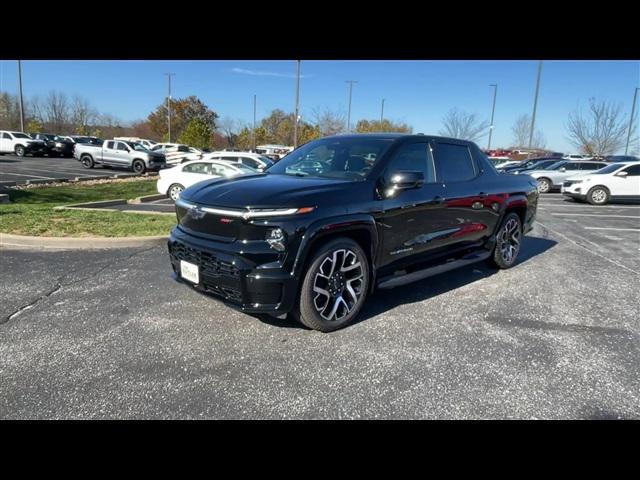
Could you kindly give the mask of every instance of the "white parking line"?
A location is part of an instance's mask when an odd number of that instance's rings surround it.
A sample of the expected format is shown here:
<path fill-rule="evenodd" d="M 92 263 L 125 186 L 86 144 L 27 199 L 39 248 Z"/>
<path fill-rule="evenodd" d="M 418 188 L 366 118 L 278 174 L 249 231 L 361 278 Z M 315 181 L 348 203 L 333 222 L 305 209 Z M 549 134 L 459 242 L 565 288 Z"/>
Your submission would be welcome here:
<path fill-rule="evenodd" d="M 584 246 L 567 236 L 558 231 L 553 229 L 538 221 L 536 223 L 545 229 L 552 232 L 556 235 L 567 240 L 573 244 L 584 249 L 593 254 L 604 259 L 605 260 L 637 275 L 640 275 L 640 272 L 634 270 L 616 261 L 588 248 Z"/>
<path fill-rule="evenodd" d="M 583 227 L 584 229 L 591 230 L 606 230 L 621 231 L 625 231 L 640 232 L 640 229 L 628 228 L 623 228 L 603 227 Z"/>
<path fill-rule="evenodd" d="M 564 208 L 570 208 L 568 209 L 577 208 L 582 208 L 588 210 L 596 211 L 602 209 L 640 209 L 640 205 L 635 206 L 629 205 L 617 206 L 613 205 L 593 206 L 586 204 L 581 205 L 579 204 L 574 205 L 570 204 L 565 205 L 548 205 L 538 207 L 544 209 L 553 208 L 551 209 Z"/>
<path fill-rule="evenodd" d="M 46 177 L 38 176 L 30 174 L 21 174 L 4 172 L 0 172 L 0 175 L 11 175 L 25 177 L 33 177 L 39 179 L 52 179 L 52 177 Z"/>
<path fill-rule="evenodd" d="M 591 217 L 614 218 L 621 218 L 640 219 L 640 216 L 630 216 L 620 215 L 598 214 L 592 214 L 570 213 L 556 213 L 552 212 L 551 215 L 558 216 L 582 216 Z"/>
<path fill-rule="evenodd" d="M 63 175 L 71 173 L 77 176 L 93 176 L 85 173 L 75 173 L 79 170 L 66 170 L 62 168 L 60 169 L 53 170 L 38 168 L 34 167 L 34 168 L 28 167 L 30 168 L 26 168 L 22 167 L 21 171 L 34 171 L 38 173 L 51 173 Z M 24 173 L 23 176 L 35 176 L 29 173 Z M 4 174 L 6 172 L 0 172 Z M 18 174 L 13 174 L 16 175 Z"/>

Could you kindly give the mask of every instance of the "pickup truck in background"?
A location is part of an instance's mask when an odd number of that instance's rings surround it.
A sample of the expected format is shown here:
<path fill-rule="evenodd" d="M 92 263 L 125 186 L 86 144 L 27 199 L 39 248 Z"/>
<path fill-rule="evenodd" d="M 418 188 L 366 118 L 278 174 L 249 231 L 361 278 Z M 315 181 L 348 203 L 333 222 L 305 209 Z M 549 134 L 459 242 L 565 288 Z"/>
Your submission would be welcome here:
<path fill-rule="evenodd" d="M 158 170 L 166 166 L 165 155 L 150 151 L 142 145 L 138 143 L 112 140 L 107 140 L 100 146 L 77 143 L 74 150 L 74 158 L 80 161 L 85 168 L 91 169 L 97 164 L 130 169 L 136 173 L 143 173 L 148 170 Z"/>
<path fill-rule="evenodd" d="M 46 149 L 46 154 L 49 156 L 71 157 L 73 153 L 74 142 L 70 138 L 51 134 L 35 133 L 37 134 L 31 134 L 31 137 L 37 140 L 41 140 L 45 143 Z"/>

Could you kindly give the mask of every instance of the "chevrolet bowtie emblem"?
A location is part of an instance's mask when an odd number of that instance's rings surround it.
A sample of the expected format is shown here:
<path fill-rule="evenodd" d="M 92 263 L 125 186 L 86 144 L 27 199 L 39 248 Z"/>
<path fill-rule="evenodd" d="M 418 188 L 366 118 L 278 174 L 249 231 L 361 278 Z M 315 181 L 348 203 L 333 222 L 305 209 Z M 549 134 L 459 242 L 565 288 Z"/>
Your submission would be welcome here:
<path fill-rule="evenodd" d="M 199 207 L 195 205 L 194 205 L 187 210 L 187 215 L 191 217 L 195 220 L 197 220 L 202 219 L 205 215 L 206 212 L 204 211 Z"/>

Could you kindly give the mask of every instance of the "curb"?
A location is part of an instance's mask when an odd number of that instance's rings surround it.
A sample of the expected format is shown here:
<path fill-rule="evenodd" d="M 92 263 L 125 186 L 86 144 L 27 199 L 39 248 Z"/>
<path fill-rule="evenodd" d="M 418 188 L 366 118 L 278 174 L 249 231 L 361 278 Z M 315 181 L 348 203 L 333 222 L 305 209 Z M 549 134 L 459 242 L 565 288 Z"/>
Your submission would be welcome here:
<path fill-rule="evenodd" d="M 137 204 L 159 200 L 161 200 L 167 198 L 167 196 L 163 194 L 153 194 L 155 195 L 151 195 L 138 197 L 134 199 L 128 200 L 128 202 L 126 203 L 133 204 Z"/>
<path fill-rule="evenodd" d="M 26 236 L 0 233 L 0 249 L 5 248 L 17 248 L 57 250 L 88 249 L 103 249 L 124 248 L 163 245 L 166 243 L 168 236 L 130 237 L 43 237 Z"/>

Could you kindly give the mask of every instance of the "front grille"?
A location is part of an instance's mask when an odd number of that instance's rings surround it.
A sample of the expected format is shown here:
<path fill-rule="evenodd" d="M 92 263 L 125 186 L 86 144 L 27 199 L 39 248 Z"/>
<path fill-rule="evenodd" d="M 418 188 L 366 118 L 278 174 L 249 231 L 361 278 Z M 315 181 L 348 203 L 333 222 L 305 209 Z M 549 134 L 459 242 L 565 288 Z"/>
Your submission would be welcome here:
<path fill-rule="evenodd" d="M 205 251 L 200 250 L 175 242 L 172 247 L 171 254 L 179 260 L 184 260 L 188 262 L 193 263 L 199 266 L 203 275 L 211 277 L 225 276 L 235 278 L 239 278 L 240 274 L 239 270 L 231 263 L 222 261 L 218 259 L 213 255 Z"/>
<path fill-rule="evenodd" d="M 180 268 L 180 259 L 199 266 L 202 286 L 208 291 L 240 303 L 242 299 L 242 294 L 240 284 L 240 270 L 232 263 L 221 260 L 214 255 L 208 252 L 188 246 L 178 242 L 174 242 L 170 247 L 170 254 L 178 272 Z"/>

